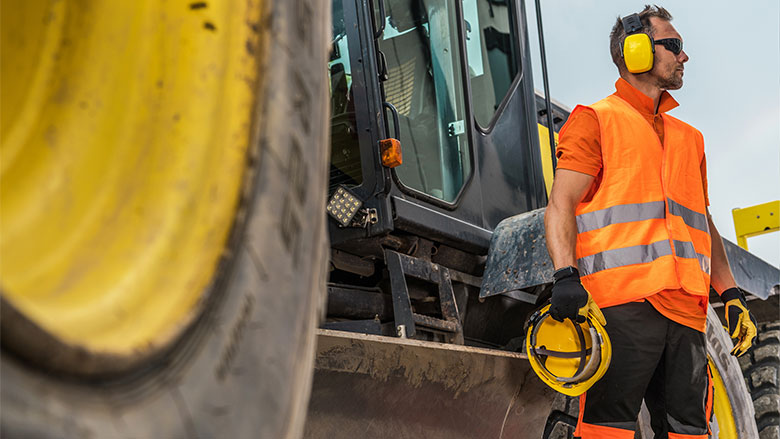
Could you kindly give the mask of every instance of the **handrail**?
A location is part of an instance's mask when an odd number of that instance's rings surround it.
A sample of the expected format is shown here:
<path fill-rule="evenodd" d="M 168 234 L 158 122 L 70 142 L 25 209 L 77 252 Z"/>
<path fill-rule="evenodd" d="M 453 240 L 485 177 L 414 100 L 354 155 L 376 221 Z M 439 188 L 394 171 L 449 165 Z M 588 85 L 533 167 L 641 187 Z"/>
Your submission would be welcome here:
<path fill-rule="evenodd" d="M 544 88 L 545 100 L 548 124 L 548 131 L 550 139 L 551 158 L 552 162 L 553 172 L 555 172 L 557 165 L 557 160 L 555 150 L 556 146 L 555 137 L 555 129 L 553 120 L 551 100 L 550 98 L 545 49 L 543 32 L 542 17 L 541 13 L 540 0 L 535 0 L 537 23 L 537 27 L 539 38 L 540 50 Z"/>

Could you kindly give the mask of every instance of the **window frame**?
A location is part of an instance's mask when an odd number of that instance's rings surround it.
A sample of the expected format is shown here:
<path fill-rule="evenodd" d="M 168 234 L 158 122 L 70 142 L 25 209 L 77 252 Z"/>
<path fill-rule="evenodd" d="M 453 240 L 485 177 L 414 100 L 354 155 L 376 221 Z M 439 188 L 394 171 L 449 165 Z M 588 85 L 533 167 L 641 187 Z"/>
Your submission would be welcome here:
<path fill-rule="evenodd" d="M 465 139 L 469 154 L 469 174 L 464 176 L 463 184 L 451 202 L 433 196 L 404 184 L 398 175 L 395 168 L 391 168 L 391 178 L 400 191 L 414 198 L 448 210 L 456 210 L 459 206 L 464 194 L 471 185 L 477 173 L 477 167 L 475 144 L 475 135 L 472 124 L 466 122 L 474 119 L 471 96 L 470 83 L 468 76 L 468 64 L 465 55 L 465 30 L 462 7 L 462 0 L 444 0 L 451 1 L 454 7 L 456 32 L 459 55 L 459 66 L 461 73 L 461 86 L 463 94 L 463 107 L 465 131 L 462 135 Z M 386 101 L 383 82 L 381 86 L 383 103 Z"/>
<path fill-rule="evenodd" d="M 517 24 L 525 17 L 517 16 L 524 8 L 516 7 L 518 3 L 524 2 L 521 0 L 507 0 L 508 16 L 510 20 L 509 26 L 510 30 L 512 57 L 514 58 L 516 71 L 514 76 L 510 84 L 487 125 L 483 127 L 479 122 L 474 115 L 472 117 L 473 124 L 481 134 L 490 134 L 496 125 L 497 121 L 504 111 L 508 103 L 509 98 L 514 95 L 522 80 L 524 75 L 521 53 L 521 45 L 519 39 L 519 32 Z M 473 97 L 471 85 L 471 78 L 468 72 L 468 63 L 467 52 L 465 44 L 465 27 L 462 23 L 465 20 L 461 12 L 461 27 L 464 28 L 461 38 L 463 42 L 464 61 L 465 75 L 467 75 L 469 106 L 473 113 Z"/>

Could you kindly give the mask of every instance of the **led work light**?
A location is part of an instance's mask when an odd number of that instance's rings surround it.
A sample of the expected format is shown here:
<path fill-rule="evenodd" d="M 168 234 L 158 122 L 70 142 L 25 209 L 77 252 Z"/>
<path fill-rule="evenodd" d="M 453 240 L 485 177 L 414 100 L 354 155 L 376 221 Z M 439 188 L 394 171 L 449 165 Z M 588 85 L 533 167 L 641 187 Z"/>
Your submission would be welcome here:
<path fill-rule="evenodd" d="M 339 222 L 342 227 L 348 226 L 359 210 L 362 204 L 362 201 L 344 187 L 340 186 L 331 197 L 327 206 L 327 210 L 330 215 Z"/>

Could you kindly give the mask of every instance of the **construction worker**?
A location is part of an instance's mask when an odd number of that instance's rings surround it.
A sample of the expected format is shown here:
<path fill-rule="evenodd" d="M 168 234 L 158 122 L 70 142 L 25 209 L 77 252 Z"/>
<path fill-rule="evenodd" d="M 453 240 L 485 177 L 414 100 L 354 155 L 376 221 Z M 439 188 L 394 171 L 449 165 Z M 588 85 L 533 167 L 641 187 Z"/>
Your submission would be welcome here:
<path fill-rule="evenodd" d="M 710 285 L 726 305 L 729 332 L 737 341 L 732 355 L 744 355 L 756 335 L 756 325 L 731 272 L 720 235 L 709 216 L 705 157 L 701 132 L 666 113 L 679 105 L 667 91 L 682 88 L 684 67 L 689 58 L 683 48 L 683 39 L 671 23 L 672 17 L 663 7 L 647 6 L 641 12 L 617 20 L 610 34 L 610 52 L 620 74 L 614 93 L 590 106 L 576 106 L 560 133 L 557 170 L 545 219 L 547 246 L 556 270 L 549 316 L 560 321 L 566 318 L 582 320 L 589 307 L 600 306 L 612 345 L 612 361 L 606 374 L 580 397 L 580 413 L 575 436 L 583 438 L 633 438 L 643 398 L 648 406 L 656 438 L 707 438 L 712 403 L 711 386 L 707 365 L 705 334 Z"/>

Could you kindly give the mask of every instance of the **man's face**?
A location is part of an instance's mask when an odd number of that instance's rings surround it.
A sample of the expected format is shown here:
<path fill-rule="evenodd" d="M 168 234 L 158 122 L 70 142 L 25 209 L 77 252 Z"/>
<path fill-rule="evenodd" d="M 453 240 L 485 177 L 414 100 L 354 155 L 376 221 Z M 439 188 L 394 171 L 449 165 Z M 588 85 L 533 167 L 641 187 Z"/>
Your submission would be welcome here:
<path fill-rule="evenodd" d="M 684 50 L 676 55 L 660 44 L 655 46 L 654 63 L 652 70 L 648 73 L 654 80 L 658 87 L 665 90 L 675 90 L 681 88 L 683 84 L 683 73 L 684 69 L 683 65 L 689 59 Z M 656 40 L 667 38 L 682 38 L 670 22 L 655 17 L 651 17 L 650 22 L 654 30 L 653 38 Z"/>

